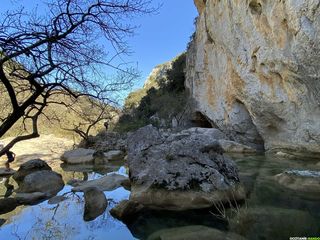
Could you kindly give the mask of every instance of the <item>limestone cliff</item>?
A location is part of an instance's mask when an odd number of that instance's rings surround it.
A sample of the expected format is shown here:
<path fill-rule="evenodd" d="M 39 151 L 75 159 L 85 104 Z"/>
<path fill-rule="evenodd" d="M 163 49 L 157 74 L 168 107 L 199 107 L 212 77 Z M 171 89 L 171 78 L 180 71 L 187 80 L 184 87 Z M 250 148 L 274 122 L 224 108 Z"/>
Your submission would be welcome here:
<path fill-rule="evenodd" d="M 195 0 L 199 15 L 196 25 L 197 30 L 193 40 L 190 44 L 187 56 L 187 77 L 186 84 L 196 104 L 195 111 L 200 112 L 208 118 L 214 126 L 218 127 L 235 140 L 258 147 L 263 143 L 266 150 L 280 150 L 285 152 L 296 153 L 302 152 L 318 156 L 320 152 L 320 78 L 320 0 L 288 0 L 284 1 L 264 0 Z"/>

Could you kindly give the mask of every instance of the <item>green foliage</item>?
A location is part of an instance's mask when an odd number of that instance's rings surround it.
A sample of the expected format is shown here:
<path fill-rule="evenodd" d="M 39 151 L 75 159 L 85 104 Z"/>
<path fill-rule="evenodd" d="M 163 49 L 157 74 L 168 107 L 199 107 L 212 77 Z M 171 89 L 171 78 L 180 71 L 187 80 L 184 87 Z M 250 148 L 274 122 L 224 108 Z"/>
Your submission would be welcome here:
<path fill-rule="evenodd" d="M 121 117 L 115 127 L 115 131 L 124 132 L 134 130 L 151 123 L 155 125 L 162 124 L 155 119 L 149 119 L 157 113 L 158 118 L 168 120 L 166 121 L 171 122 L 171 117 L 172 117 L 183 111 L 186 105 L 187 96 L 184 84 L 185 82 L 185 72 L 184 72 L 186 61 L 186 54 L 184 53 L 173 60 L 171 64 L 167 63 L 157 66 L 157 70 L 156 75 L 151 75 L 143 88 L 130 93 L 126 100 L 125 99 L 124 110 L 125 114 Z"/>

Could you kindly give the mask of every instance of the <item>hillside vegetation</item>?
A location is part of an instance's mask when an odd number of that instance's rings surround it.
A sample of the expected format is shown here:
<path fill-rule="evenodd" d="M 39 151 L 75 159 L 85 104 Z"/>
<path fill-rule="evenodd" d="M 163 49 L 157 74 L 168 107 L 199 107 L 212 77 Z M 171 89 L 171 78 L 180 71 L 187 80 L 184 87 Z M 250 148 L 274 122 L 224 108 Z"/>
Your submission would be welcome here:
<path fill-rule="evenodd" d="M 74 138 L 77 142 L 80 139 L 78 134 L 76 134 L 72 129 L 78 128 L 84 130 L 95 120 L 96 120 L 101 113 L 101 109 L 97 107 L 100 103 L 85 96 L 81 97 L 76 101 L 69 96 L 62 94 L 53 95 L 49 100 L 51 102 L 58 102 L 62 104 L 49 104 L 45 109 L 43 113 L 44 114 L 39 117 L 38 124 L 39 135 L 53 134 L 58 137 Z M 31 132 L 31 121 L 20 119 L 4 136 L 3 138 L 19 136 Z M 90 131 L 90 135 L 95 135 L 104 128 L 103 122 L 110 121 L 118 116 L 119 111 L 115 107 L 107 106 L 104 115 L 105 119 L 98 122 Z M 0 83 L 0 88 L 1 96 L 0 101 L 1 115 L 0 124 L 6 116 L 10 113 L 11 109 L 9 97 L 3 89 L 3 87 Z M 28 95 L 20 96 L 21 98 Z"/>
<path fill-rule="evenodd" d="M 115 127 L 115 130 L 121 132 L 125 132 L 133 130 L 151 123 L 163 127 L 169 127 L 172 125 L 172 121 L 179 123 L 187 106 L 187 93 L 184 85 L 185 79 L 185 75 L 184 71 L 186 63 L 186 55 L 183 53 L 171 61 L 157 66 L 150 74 L 143 87 L 129 94 L 125 101 L 123 113 Z"/>

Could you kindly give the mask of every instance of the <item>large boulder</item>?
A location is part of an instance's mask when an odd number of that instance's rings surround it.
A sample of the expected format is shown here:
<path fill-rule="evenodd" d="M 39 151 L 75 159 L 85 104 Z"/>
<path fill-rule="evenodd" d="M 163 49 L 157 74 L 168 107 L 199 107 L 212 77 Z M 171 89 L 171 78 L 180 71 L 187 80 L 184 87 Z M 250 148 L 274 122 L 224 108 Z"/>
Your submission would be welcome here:
<path fill-rule="evenodd" d="M 200 239 L 213 240 L 245 240 L 245 238 L 237 234 L 228 232 L 224 232 L 217 229 L 211 228 L 204 226 L 199 225 L 195 225 L 193 226 L 189 226 L 173 228 L 165 229 L 160 230 L 156 232 L 149 236 L 147 240 L 196 240 Z"/>
<path fill-rule="evenodd" d="M 41 171 L 37 171 L 30 174 L 25 177 L 24 180 L 20 183 L 19 188 L 17 191 L 19 193 L 32 193 L 36 192 L 45 193 L 47 197 L 50 197 L 55 195 L 60 191 L 61 191 L 64 186 L 64 183 L 61 175 L 53 171 L 43 170 Z"/>
<path fill-rule="evenodd" d="M 91 221 L 93 220 L 99 216 L 104 213 L 107 207 L 107 200 L 103 192 L 98 189 L 94 187 L 90 187 L 92 188 L 86 188 L 84 191 L 85 207 L 84 211 L 84 215 L 83 217 L 85 221 Z"/>
<path fill-rule="evenodd" d="M 69 164 L 78 164 L 92 162 L 94 161 L 94 156 L 95 150 L 90 149 L 78 148 L 79 149 L 71 150 L 66 152 L 61 156 L 61 160 L 66 163 Z"/>
<path fill-rule="evenodd" d="M 149 125 L 140 129 L 131 135 L 128 139 L 128 164 L 132 186 L 130 200 L 135 201 L 151 208 L 158 209 L 181 210 L 204 208 L 213 206 L 216 202 L 226 202 L 229 200 L 239 200 L 245 198 L 245 191 L 239 183 L 239 178 L 237 168 L 234 162 L 222 155 L 223 150 L 217 141 L 206 134 L 200 133 L 188 135 L 174 140 L 170 137 L 164 138 L 155 127 Z"/>
<path fill-rule="evenodd" d="M 318 1 L 302 0 L 278 1 L 271 0 L 229 1 L 213 1 L 195 0 L 199 13 L 196 24 L 196 32 L 188 48 L 186 66 L 186 85 L 194 102 L 194 112 L 200 113 L 213 124 L 234 140 L 259 149 L 264 144 L 266 149 L 306 155 L 307 152 L 311 156 L 320 157 L 320 80 L 320 10 Z"/>
<path fill-rule="evenodd" d="M 286 209 L 264 206 L 260 206 L 255 208 L 245 208 L 239 211 L 236 217 L 230 221 L 230 230 L 248 238 L 253 240 L 268 239 L 288 239 L 293 236 L 318 236 L 320 230 L 316 219 L 307 212 L 293 209 Z"/>
<path fill-rule="evenodd" d="M 122 183 L 128 179 L 128 178 L 122 175 L 117 174 L 113 173 L 97 179 L 89 181 L 85 181 L 77 182 L 76 186 L 71 190 L 74 192 L 82 192 L 89 188 L 95 187 L 101 191 L 111 191 L 122 186 Z"/>
<path fill-rule="evenodd" d="M 21 165 L 18 170 L 13 176 L 13 178 L 17 181 L 23 181 L 23 180 L 27 175 L 37 171 L 48 170 L 52 170 L 50 166 L 44 161 L 40 159 L 35 159 L 26 162 Z"/>
<path fill-rule="evenodd" d="M 277 175 L 274 177 L 277 182 L 283 186 L 290 189 L 297 191 L 305 192 L 320 193 L 320 172 L 318 171 L 313 171 L 303 170 L 305 171 L 297 170 L 289 170 Z"/>

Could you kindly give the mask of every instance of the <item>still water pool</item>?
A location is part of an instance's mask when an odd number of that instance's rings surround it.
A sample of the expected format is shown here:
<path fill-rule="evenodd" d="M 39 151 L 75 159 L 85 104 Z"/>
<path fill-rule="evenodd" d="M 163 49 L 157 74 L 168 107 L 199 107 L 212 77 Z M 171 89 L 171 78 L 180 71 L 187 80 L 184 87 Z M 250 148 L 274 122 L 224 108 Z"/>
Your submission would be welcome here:
<path fill-rule="evenodd" d="M 71 186 L 66 185 L 58 195 L 64 195 L 68 199 L 56 204 L 49 204 L 47 200 L 35 206 L 21 206 L 9 213 L 0 215 L 0 239 L 6 240 L 17 239 L 89 239 L 109 239 L 113 240 L 140 239 L 146 239 L 154 232 L 163 229 L 193 225 L 201 225 L 225 231 L 232 231 L 242 235 L 249 239 L 287 239 L 291 236 L 320 236 L 320 194 L 304 193 L 291 190 L 279 185 L 272 176 L 289 169 L 310 170 L 320 170 L 315 161 L 299 160 L 289 160 L 272 157 L 260 156 L 239 156 L 231 156 L 237 162 L 242 180 L 248 191 L 248 198 L 244 204 L 237 207 L 241 208 L 225 217 L 218 216 L 210 210 L 180 212 L 152 211 L 145 211 L 134 220 L 127 225 L 117 220 L 110 215 L 109 210 L 122 200 L 129 198 L 130 192 L 121 187 L 113 191 L 105 192 L 109 204 L 105 213 L 91 222 L 83 221 L 84 202 L 83 193 L 71 193 Z M 127 170 L 121 162 L 115 165 L 98 168 L 89 165 L 81 166 L 65 166 L 55 167 L 54 170 L 62 174 L 65 182 L 71 179 L 79 179 L 88 178 L 88 180 L 97 179 L 107 174 L 115 173 L 127 175 Z M 8 183 L 17 188 L 13 179 L 0 179 L 0 198 L 3 198 L 6 192 Z"/>

